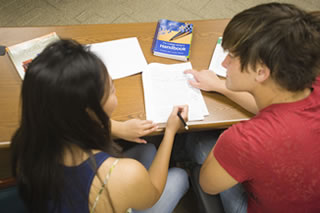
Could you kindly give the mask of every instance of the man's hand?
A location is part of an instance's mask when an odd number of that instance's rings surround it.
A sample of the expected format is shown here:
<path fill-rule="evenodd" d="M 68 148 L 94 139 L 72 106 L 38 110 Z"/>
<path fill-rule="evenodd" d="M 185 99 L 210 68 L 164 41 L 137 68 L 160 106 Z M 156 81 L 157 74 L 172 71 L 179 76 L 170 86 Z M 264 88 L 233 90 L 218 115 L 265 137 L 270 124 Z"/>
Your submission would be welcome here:
<path fill-rule="evenodd" d="M 195 70 L 187 70 L 183 73 L 188 74 L 192 74 L 194 78 L 194 80 L 189 80 L 190 85 L 196 88 L 198 88 L 202 90 L 207 91 L 221 92 L 226 89 L 225 82 L 225 80 L 221 80 L 215 73 L 209 70 L 203 70 L 199 71 Z"/>

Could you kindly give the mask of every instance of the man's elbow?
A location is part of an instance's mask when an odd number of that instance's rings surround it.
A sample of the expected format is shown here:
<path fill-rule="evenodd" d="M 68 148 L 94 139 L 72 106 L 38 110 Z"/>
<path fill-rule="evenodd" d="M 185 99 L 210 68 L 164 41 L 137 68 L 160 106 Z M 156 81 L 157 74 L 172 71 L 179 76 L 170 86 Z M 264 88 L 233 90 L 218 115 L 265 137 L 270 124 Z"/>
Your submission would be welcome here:
<path fill-rule="evenodd" d="M 204 180 L 200 175 L 199 182 L 200 186 L 202 190 L 203 191 L 208 194 L 215 195 L 220 193 L 220 191 L 217 187 L 213 186 L 214 185 L 210 183 L 206 180 Z"/>

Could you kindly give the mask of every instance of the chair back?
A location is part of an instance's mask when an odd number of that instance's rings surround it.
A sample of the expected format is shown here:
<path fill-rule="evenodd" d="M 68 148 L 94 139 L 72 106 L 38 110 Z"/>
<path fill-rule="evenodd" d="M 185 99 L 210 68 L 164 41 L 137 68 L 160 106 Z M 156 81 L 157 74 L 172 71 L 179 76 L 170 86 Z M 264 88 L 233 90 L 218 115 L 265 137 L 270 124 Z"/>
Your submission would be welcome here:
<path fill-rule="evenodd" d="M 27 212 L 23 203 L 19 195 L 16 183 L 16 180 L 12 177 L 11 166 L 11 162 L 10 158 L 11 154 L 10 146 L 10 142 L 0 142 L 0 212 L 3 213 L 23 213 Z"/>
<path fill-rule="evenodd" d="M 27 212 L 25 208 L 24 204 L 19 195 L 15 179 L 13 178 L 7 178 L 5 179 L 0 179 L 0 209 L 2 213 L 23 213 Z"/>

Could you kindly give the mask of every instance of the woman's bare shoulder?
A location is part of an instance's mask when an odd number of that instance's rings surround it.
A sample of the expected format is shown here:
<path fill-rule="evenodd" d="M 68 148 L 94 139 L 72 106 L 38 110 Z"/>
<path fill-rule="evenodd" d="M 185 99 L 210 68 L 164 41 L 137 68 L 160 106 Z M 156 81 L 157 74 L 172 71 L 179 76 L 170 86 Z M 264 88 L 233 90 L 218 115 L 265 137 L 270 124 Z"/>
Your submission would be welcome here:
<path fill-rule="evenodd" d="M 109 173 L 109 178 L 107 183 L 105 187 L 109 193 L 103 193 L 102 197 L 104 204 L 99 204 L 98 208 L 99 207 L 103 209 L 110 208 L 110 202 L 107 196 L 111 196 L 113 204 L 117 210 L 117 212 L 121 212 L 126 209 L 133 207 L 137 208 L 136 206 L 144 208 L 150 207 L 154 202 L 153 198 L 156 193 L 149 176 L 148 172 L 144 166 L 139 162 L 133 159 L 127 158 L 117 158 L 109 157 L 100 167 L 96 176 L 93 181 L 90 193 L 90 200 L 94 201 L 101 187 L 102 182 L 103 182 Z"/>

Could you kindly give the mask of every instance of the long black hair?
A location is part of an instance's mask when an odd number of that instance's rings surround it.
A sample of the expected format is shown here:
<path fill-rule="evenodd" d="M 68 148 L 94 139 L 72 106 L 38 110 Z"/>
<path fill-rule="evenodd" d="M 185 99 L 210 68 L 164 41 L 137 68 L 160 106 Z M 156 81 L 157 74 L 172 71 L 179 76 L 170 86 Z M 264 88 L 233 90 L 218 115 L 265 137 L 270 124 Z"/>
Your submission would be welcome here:
<path fill-rule="evenodd" d="M 92 149 L 100 150 L 113 154 L 113 143 L 111 137 L 110 117 L 103 111 L 101 100 L 109 95 L 110 79 L 106 68 L 100 59 L 85 47 L 73 40 L 61 40 L 50 45 L 30 63 L 27 69 L 21 92 L 22 102 L 21 123 L 12 139 L 12 168 L 13 174 L 17 179 L 20 194 L 31 213 L 47 212 L 47 204 L 49 200 L 59 204 L 63 187 L 63 166 L 65 149 L 75 145 L 92 157 Z"/>

